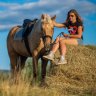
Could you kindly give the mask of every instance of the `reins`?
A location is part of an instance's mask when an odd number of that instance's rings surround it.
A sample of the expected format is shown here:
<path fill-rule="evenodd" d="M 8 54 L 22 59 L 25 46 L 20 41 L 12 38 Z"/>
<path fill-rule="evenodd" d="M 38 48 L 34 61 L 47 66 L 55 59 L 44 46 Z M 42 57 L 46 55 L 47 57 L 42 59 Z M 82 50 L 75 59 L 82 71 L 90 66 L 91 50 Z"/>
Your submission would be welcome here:
<path fill-rule="evenodd" d="M 65 32 L 61 32 L 56 36 L 58 37 L 55 37 L 60 39 L 64 33 Z M 59 42 L 56 43 L 56 38 L 53 43 L 50 44 L 53 45 L 58 43 Z"/>

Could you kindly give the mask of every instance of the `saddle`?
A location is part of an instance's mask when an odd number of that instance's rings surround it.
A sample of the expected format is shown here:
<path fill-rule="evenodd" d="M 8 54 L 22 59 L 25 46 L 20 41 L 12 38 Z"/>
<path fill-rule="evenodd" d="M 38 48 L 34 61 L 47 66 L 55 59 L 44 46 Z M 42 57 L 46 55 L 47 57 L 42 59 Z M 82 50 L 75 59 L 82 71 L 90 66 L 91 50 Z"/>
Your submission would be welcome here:
<path fill-rule="evenodd" d="M 34 26 L 34 25 L 38 19 L 30 20 L 31 19 L 26 19 L 23 21 L 23 25 L 22 26 L 18 26 L 19 28 L 19 29 L 16 33 L 14 37 L 14 40 L 24 40 L 25 45 L 27 50 L 31 57 L 31 52 L 29 47 L 29 43 L 27 38 L 29 34 Z"/>
<path fill-rule="evenodd" d="M 24 40 L 27 36 L 28 36 L 32 29 L 34 25 L 38 19 L 36 18 L 36 19 L 31 20 L 29 19 L 25 19 L 23 22 L 23 26 L 22 24 L 24 31 L 23 29 L 23 33 L 22 36 Z"/>
<path fill-rule="evenodd" d="M 34 20 L 27 19 L 26 18 L 23 22 L 22 26 L 20 26 L 18 25 L 19 28 L 16 33 L 14 37 L 14 40 L 25 40 L 28 36 L 32 29 L 34 25 L 38 19 L 32 19 Z"/>
<path fill-rule="evenodd" d="M 28 40 L 27 37 L 31 31 L 34 26 L 34 25 L 38 19 L 31 20 L 29 19 L 25 19 L 23 23 L 24 32 L 23 33 L 23 39 L 25 43 L 25 45 L 27 49 L 27 50 L 31 57 L 31 53 Z"/>

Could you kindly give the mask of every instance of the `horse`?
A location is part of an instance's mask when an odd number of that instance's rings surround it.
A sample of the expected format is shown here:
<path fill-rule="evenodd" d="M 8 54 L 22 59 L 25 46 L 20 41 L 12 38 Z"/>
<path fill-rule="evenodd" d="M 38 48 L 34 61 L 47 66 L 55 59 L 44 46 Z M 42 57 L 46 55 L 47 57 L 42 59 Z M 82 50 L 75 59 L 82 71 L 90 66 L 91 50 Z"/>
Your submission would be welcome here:
<path fill-rule="evenodd" d="M 15 26 L 10 30 L 8 35 L 7 38 L 7 47 L 10 60 L 11 74 L 12 72 L 13 76 L 16 76 L 17 73 L 24 68 L 26 59 L 29 57 L 32 57 L 33 61 L 32 59 L 33 67 L 33 80 L 31 81 L 35 81 L 37 80 L 38 62 L 38 61 L 41 57 L 41 69 L 42 67 L 41 76 L 41 83 L 44 83 L 45 81 L 46 73 L 46 69 L 48 60 L 45 60 L 43 57 L 44 53 L 45 55 L 46 53 L 50 48 L 50 43 L 52 42 L 52 38 L 54 31 L 54 22 L 56 18 L 56 16 L 51 17 L 47 14 L 42 14 L 40 18 L 41 19 L 38 19 L 34 25 L 34 26 L 27 38 L 28 39 L 28 43 L 30 51 L 30 53 L 25 46 L 25 42 L 21 40 L 14 40 L 14 37 L 16 33 L 20 28 L 19 26 Z M 19 64 L 18 62 L 19 60 Z"/>

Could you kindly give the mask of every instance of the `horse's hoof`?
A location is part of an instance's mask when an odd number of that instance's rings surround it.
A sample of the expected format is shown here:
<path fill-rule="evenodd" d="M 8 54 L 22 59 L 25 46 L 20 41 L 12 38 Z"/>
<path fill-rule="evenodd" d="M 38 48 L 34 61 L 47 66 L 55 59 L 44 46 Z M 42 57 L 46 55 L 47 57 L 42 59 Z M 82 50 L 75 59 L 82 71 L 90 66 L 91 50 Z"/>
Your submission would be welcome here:
<path fill-rule="evenodd" d="M 47 83 L 45 82 L 41 82 L 39 86 L 40 87 L 44 88 L 48 88 L 49 87 Z"/>
<path fill-rule="evenodd" d="M 33 78 L 30 83 L 31 84 L 29 85 L 33 87 L 38 85 L 37 80 L 38 82 L 37 78 Z"/>
<path fill-rule="evenodd" d="M 32 87 L 36 86 L 35 85 L 31 80 L 30 85 Z"/>
<path fill-rule="evenodd" d="M 31 88 L 32 87 L 36 86 L 36 81 L 32 80 L 30 83 Z"/>

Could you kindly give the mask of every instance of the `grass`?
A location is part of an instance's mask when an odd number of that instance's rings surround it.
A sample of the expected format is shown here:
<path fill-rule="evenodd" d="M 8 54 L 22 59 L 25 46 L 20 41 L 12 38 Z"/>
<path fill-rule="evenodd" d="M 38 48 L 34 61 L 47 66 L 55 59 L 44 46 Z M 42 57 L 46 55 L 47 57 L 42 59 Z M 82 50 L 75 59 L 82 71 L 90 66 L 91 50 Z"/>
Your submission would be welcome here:
<path fill-rule="evenodd" d="M 66 57 L 68 64 L 64 65 L 56 66 L 53 64 L 50 70 L 49 69 L 50 66 L 48 66 L 48 70 L 46 78 L 46 82 L 48 83 L 49 87 L 47 88 L 42 88 L 38 87 L 39 83 L 33 87 L 31 86 L 30 85 L 30 81 L 29 77 L 32 75 L 30 75 L 32 71 L 31 69 L 30 71 L 30 67 L 32 68 L 30 64 L 31 64 L 30 60 L 29 59 L 26 65 L 24 70 L 23 71 L 23 78 L 18 76 L 18 84 L 11 83 L 13 82 L 10 78 L 10 76 L 6 78 L 3 77 L 3 75 L 0 75 L 0 96 L 96 96 L 96 46 L 92 46 L 86 45 L 88 46 L 67 46 L 68 50 Z M 60 55 L 58 51 L 55 55 L 55 58 L 58 59 Z M 39 65 L 39 73 L 40 73 L 40 63 Z M 40 74 L 39 74 L 39 78 L 40 78 Z M 40 79 L 38 80 L 40 81 Z M 2 79 L 3 78 L 5 79 Z"/>

